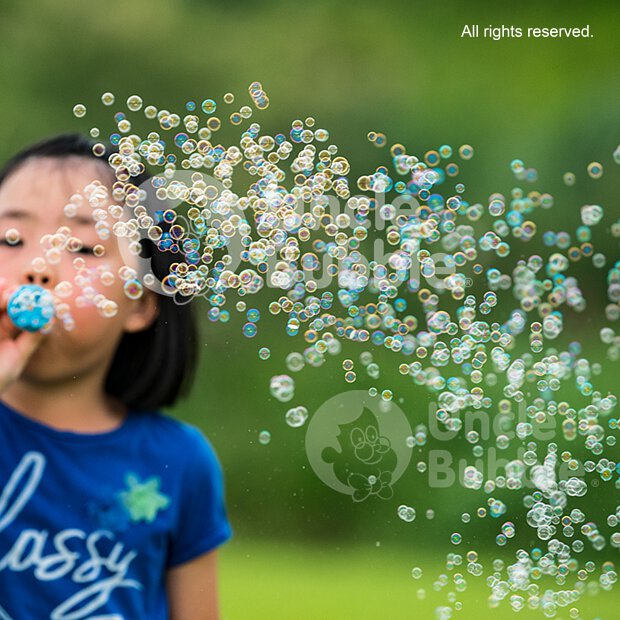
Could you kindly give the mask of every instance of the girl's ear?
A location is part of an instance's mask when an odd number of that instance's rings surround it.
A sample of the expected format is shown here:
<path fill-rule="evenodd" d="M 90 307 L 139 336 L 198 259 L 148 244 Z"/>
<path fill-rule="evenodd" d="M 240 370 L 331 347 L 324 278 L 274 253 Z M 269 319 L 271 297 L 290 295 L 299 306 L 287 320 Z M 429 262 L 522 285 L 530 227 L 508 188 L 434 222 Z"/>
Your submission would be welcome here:
<path fill-rule="evenodd" d="M 142 331 L 146 329 L 151 325 L 158 315 L 159 309 L 155 293 L 145 288 L 141 297 L 136 302 L 125 319 L 124 330 L 129 333 Z"/>

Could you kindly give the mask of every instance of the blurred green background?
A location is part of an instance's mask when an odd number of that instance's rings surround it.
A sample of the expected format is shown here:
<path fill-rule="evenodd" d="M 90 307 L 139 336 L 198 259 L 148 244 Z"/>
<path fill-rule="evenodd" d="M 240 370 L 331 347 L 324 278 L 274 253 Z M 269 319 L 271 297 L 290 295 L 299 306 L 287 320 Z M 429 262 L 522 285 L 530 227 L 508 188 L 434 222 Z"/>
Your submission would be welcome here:
<path fill-rule="evenodd" d="M 605 205 L 608 224 L 619 216 L 617 171 L 610 156 L 620 141 L 619 2 L 525 2 L 517 3 L 384 1 L 330 2 L 151 0 L 92 2 L 41 0 L 35 3 L 4 0 L 0 6 L 0 156 L 4 159 L 20 147 L 52 133 L 109 124 L 110 111 L 99 104 L 102 92 L 113 91 L 119 110 L 129 94 L 138 93 L 148 103 L 182 113 L 185 102 L 233 93 L 246 104 L 248 84 L 259 79 L 271 99 L 268 110 L 253 117 L 268 131 L 286 131 L 293 119 L 314 116 L 352 163 L 352 178 L 389 162 L 388 151 L 376 149 L 365 139 L 369 129 L 386 133 L 389 143 L 402 142 L 416 156 L 442 144 L 475 146 L 475 158 L 462 167 L 470 201 L 484 202 L 494 190 L 507 194 L 517 184 L 508 164 L 516 157 L 538 170 L 539 180 L 533 187 L 556 196 L 556 207 L 537 218 L 540 228 L 574 231 L 579 222 L 578 206 L 592 202 Z M 283 422 L 287 406 L 269 396 L 269 377 L 285 372 L 285 354 L 305 348 L 301 337 L 285 337 L 282 317 L 262 318 L 255 340 L 242 338 L 238 316 L 225 325 L 203 321 L 203 357 L 196 389 L 173 413 L 202 426 L 216 448 L 226 475 L 228 507 L 236 538 L 221 551 L 221 595 L 224 618 L 432 618 L 436 604 L 446 604 L 446 593 L 432 591 L 446 553 L 477 548 L 483 561 L 514 552 L 519 543 L 496 548 L 486 519 L 468 526 L 461 547 L 450 546 L 449 533 L 459 528 L 461 511 L 475 511 L 481 496 L 458 489 L 431 493 L 413 462 L 389 501 L 371 500 L 358 504 L 326 487 L 309 468 L 304 450 L 304 429 L 292 429 Z M 357 360 L 362 348 L 344 347 L 342 355 L 297 374 L 294 404 L 304 404 L 311 413 L 333 394 L 378 383 L 362 379 L 352 387 L 344 382 L 340 361 L 346 354 Z M 589 26 L 594 38 L 563 40 L 493 40 L 459 38 L 465 24 L 532 26 Z M 605 295 L 604 269 L 583 280 L 590 304 L 585 316 L 567 317 L 568 330 L 588 343 L 587 353 L 604 362 L 604 351 L 596 342 Z M 386 369 L 377 387 L 394 389 L 412 425 L 425 421 L 429 397 L 397 374 L 398 358 L 372 350 Z M 481 579 L 471 578 L 471 586 L 457 598 L 466 604 L 459 618 L 492 618 L 499 612 L 486 608 L 487 589 Z M 617 593 L 607 593 L 578 605 L 584 617 L 616 618 Z M 405 524 L 395 513 L 401 502 L 417 507 L 418 520 Z M 585 166 L 595 159 L 607 168 L 600 182 L 588 179 Z M 607 361 L 599 386 L 611 390 L 618 365 Z M 90 108 L 85 121 L 77 121 L 70 111 L 78 101 Z M 564 187 L 561 175 L 570 169 L 578 176 L 575 188 Z M 617 498 L 617 492 L 601 503 L 598 516 L 603 519 Z M 610 260 L 618 260 L 617 242 L 602 241 Z M 261 446 L 256 439 L 263 428 L 271 432 L 271 443 Z M 272 348 L 269 361 L 258 360 L 259 346 Z M 409 577 L 413 565 L 425 569 L 421 581 Z M 453 446 L 456 456 L 470 455 L 468 447 Z M 429 507 L 436 512 L 432 523 L 423 516 Z M 524 511 L 513 501 L 511 516 Z M 417 597 L 419 587 L 427 589 L 424 601 Z M 588 268 L 577 264 L 576 272 L 587 275 Z M 530 254 L 540 248 L 540 241 L 530 244 Z"/>

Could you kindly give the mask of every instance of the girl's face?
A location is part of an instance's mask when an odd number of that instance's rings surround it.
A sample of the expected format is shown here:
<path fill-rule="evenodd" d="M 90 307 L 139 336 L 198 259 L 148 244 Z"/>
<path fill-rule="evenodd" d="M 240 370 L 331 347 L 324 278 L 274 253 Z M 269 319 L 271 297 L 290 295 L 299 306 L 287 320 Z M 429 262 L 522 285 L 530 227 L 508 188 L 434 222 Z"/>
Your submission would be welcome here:
<path fill-rule="evenodd" d="M 154 294 L 146 289 L 140 299 L 129 299 L 124 292 L 124 283 L 118 274 L 120 268 L 127 264 L 121 255 L 118 238 L 111 231 L 107 239 L 101 239 L 96 230 L 91 207 L 86 197 L 72 218 L 65 215 L 65 207 L 73 194 L 80 193 L 95 180 L 109 184 L 114 177 L 107 164 L 82 157 L 73 156 L 62 158 L 36 157 L 26 161 L 0 185 L 0 275 L 9 285 L 8 294 L 21 284 L 37 284 L 52 291 L 62 282 L 58 290 L 64 290 L 61 301 L 66 303 L 75 326 L 68 331 L 57 318 L 30 360 L 22 376 L 39 381 L 55 381 L 78 376 L 97 369 L 106 371 L 124 332 L 140 331 L 148 327 L 156 316 L 157 306 Z M 56 234 L 61 227 L 69 227 L 60 232 L 80 240 L 68 244 L 73 250 L 63 249 L 51 260 L 45 260 L 45 249 L 41 242 L 43 236 Z M 114 316 L 104 316 L 94 304 L 83 302 L 85 285 L 90 286 L 118 306 Z M 4 314 L 0 320 L 0 331 L 13 335 L 16 330 Z M 11 228 L 19 232 L 19 241 L 15 242 Z M 115 220 L 108 216 L 110 230 Z"/>

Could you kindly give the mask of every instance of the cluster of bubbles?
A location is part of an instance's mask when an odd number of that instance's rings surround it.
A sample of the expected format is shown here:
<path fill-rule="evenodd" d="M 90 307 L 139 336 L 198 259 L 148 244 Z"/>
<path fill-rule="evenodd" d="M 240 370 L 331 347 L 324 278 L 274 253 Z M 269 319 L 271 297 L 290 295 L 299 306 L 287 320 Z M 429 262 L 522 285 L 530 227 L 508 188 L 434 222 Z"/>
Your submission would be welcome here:
<path fill-rule="evenodd" d="M 580 613 L 574 605 L 584 593 L 611 589 L 618 579 L 614 563 L 579 560 L 587 545 L 595 553 L 620 545 L 618 510 L 598 525 L 573 503 L 599 485 L 620 489 L 618 462 L 605 456 L 616 444 L 616 397 L 595 387 L 603 366 L 587 358 L 579 341 L 567 337 L 566 324 L 587 308 L 586 293 L 572 266 L 583 260 L 602 270 L 608 262 L 603 251 L 595 252 L 594 230 L 605 219 L 605 208 L 596 204 L 583 205 L 575 232 L 539 231 L 537 212 L 554 208 L 553 195 L 519 186 L 479 202 L 469 199 L 465 185 L 457 180 L 461 165 L 473 158 L 473 147 L 443 145 L 417 157 L 400 144 L 389 146 L 390 162 L 352 181 L 349 162 L 312 118 L 294 120 L 285 133 L 265 134 L 248 104 L 227 115 L 231 126 L 244 126 L 238 144 L 221 144 L 216 137 L 222 126 L 218 110 L 236 100 L 229 92 L 221 101 L 187 102 L 183 115 L 147 104 L 134 94 L 116 114 L 109 139 L 119 150 L 106 158 L 117 178 L 112 193 L 115 204 L 97 219 L 101 230 L 125 239 L 130 251 L 138 255 L 140 238 L 147 237 L 176 260 L 162 283 L 163 292 L 190 299 L 199 296 L 207 300 L 210 321 L 229 321 L 231 306 L 243 316 L 243 336 L 256 339 L 262 315 L 280 316 L 285 334 L 305 344 L 285 357 L 286 373 L 326 364 L 350 343 L 360 345 L 359 363 L 351 354 L 341 361 L 344 384 L 372 381 L 369 394 L 387 402 L 400 396 L 385 382 L 393 369 L 413 386 L 425 387 L 437 402 L 436 424 L 455 439 L 462 438 L 477 460 L 490 451 L 478 431 L 464 427 L 463 418 L 471 413 L 513 420 L 493 436 L 495 449 L 510 455 L 502 472 L 486 478 L 482 464 L 469 464 L 461 474 L 462 487 L 487 496 L 475 512 L 479 519 L 493 519 L 495 542 L 500 548 L 523 535 L 524 546 L 534 534 L 541 547 L 517 550 L 513 564 L 497 558 L 486 567 L 475 550 L 446 556 L 448 573 L 461 565 L 473 577 L 486 577 L 492 607 L 507 599 L 512 610 L 539 609 L 549 618 L 568 605 L 573 618 Z M 437 618 L 448 618 L 462 606 L 457 597 L 468 585 L 460 571 L 439 575 L 433 587 L 439 591 L 450 586 L 447 605 L 437 608 Z M 620 265 L 619 261 L 608 270 L 606 321 L 620 319 Z M 282 404 L 295 397 L 295 380 L 288 374 L 275 374 L 270 381 L 271 396 Z M 611 360 L 620 359 L 620 337 L 608 324 L 599 333 Z M 306 406 L 286 408 L 283 421 L 292 428 L 304 427 L 309 416 Z M 518 183 L 536 183 L 538 172 L 516 159 L 509 165 Z M 248 90 L 252 106 L 261 111 L 270 104 L 261 84 L 255 81 Z M 423 450 L 427 446 L 428 428 L 418 423 L 406 446 Z M 83 273 L 83 299 L 100 307 L 91 278 L 104 275 Z M 525 518 L 509 520 L 509 492 L 519 498 Z M 571 446 L 570 451 L 542 438 L 549 423 L 560 427 L 556 439 Z M 147 169 L 156 170 L 147 188 L 134 186 L 132 179 Z M 402 503 L 396 513 L 405 523 L 414 521 L 417 509 Z M 602 177 L 604 164 L 592 161 L 586 168 L 589 179 Z M 377 147 L 388 146 L 386 135 L 372 131 L 367 138 Z M 147 205 L 149 192 L 168 206 L 155 212 Z M 453 531 L 448 541 L 460 546 L 468 539 L 465 531 Z M 395 363 L 383 369 L 375 358 L 394 354 Z M 132 272 L 130 280 L 148 288 L 153 282 Z M 540 238 L 543 252 L 532 253 L 526 244 Z M 153 125 L 142 136 L 134 132 L 140 121 Z M 257 440 L 265 446 L 271 440 L 270 432 L 262 429 Z M 115 95 L 106 92 L 101 99 L 105 106 L 115 105 Z M 273 351 L 261 345 L 258 358 L 269 360 Z M 578 177 L 567 171 L 563 183 L 573 187 Z M 620 238 L 620 221 L 611 224 L 612 237 Z M 87 107 L 75 105 L 74 116 L 84 118 Z M 94 146 L 96 154 L 106 155 L 103 141 Z M 471 522 L 471 513 L 462 513 L 463 529 Z M 119 220 L 104 226 L 110 214 L 114 220 L 118 205 Z M 425 472 L 429 465 L 418 460 L 417 471 Z M 243 298 L 258 295 L 251 308 Z M 423 571 L 414 567 L 412 577 L 420 579 Z M 620 146 L 612 158 L 620 164 Z M 372 347 L 387 352 L 375 357 Z"/>

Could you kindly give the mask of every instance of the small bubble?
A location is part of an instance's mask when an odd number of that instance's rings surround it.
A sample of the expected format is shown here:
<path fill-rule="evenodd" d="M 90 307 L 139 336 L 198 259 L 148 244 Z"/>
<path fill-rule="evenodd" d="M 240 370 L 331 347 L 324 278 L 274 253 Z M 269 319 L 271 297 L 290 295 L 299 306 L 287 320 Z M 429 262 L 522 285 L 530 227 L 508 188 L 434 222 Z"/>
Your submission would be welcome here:
<path fill-rule="evenodd" d="M 110 300 L 105 300 L 102 304 L 98 305 L 98 309 L 101 315 L 106 318 L 110 318 L 115 316 L 118 311 L 118 305 L 114 301 Z"/>
<path fill-rule="evenodd" d="M 242 331 L 243 335 L 248 338 L 253 338 L 257 333 L 257 326 L 254 324 L 256 323 L 248 322 L 243 325 Z"/>
<path fill-rule="evenodd" d="M 19 232 L 16 228 L 11 228 L 6 231 L 5 236 L 6 243 L 10 245 L 15 245 L 20 242 L 21 237 Z"/>
<path fill-rule="evenodd" d="M 289 375 L 276 375 L 271 378 L 270 385 L 270 391 L 273 397 L 282 402 L 288 402 L 293 398 L 295 385 L 294 381 Z"/>
<path fill-rule="evenodd" d="M 106 149 L 105 150 L 105 145 L 101 143 L 97 143 L 93 145 L 92 150 L 93 154 L 98 157 L 102 157 L 105 153 Z"/>
<path fill-rule="evenodd" d="M 385 401 L 391 401 L 393 397 L 393 393 L 391 390 L 387 389 L 381 392 L 381 398 Z"/>
<path fill-rule="evenodd" d="M 101 97 L 101 101 L 105 106 L 109 106 L 113 105 L 115 101 L 115 97 L 113 93 L 109 92 L 105 92 Z"/>
<path fill-rule="evenodd" d="M 598 179 L 602 177 L 603 173 L 603 165 L 598 162 L 591 162 L 587 167 L 587 171 L 589 176 L 594 179 Z"/>
<path fill-rule="evenodd" d="M 295 428 L 303 426 L 308 417 L 308 409 L 302 406 L 298 406 L 288 410 L 285 415 L 285 419 L 288 425 Z"/>
<path fill-rule="evenodd" d="M 570 187 L 574 186 L 576 181 L 576 177 L 574 173 L 570 172 L 566 172 L 563 176 L 563 181 L 565 185 Z"/>
<path fill-rule="evenodd" d="M 397 512 L 399 518 L 406 522 L 410 522 L 414 521 L 416 517 L 416 513 L 415 509 L 409 506 L 405 505 L 399 505 Z"/>
<path fill-rule="evenodd" d="M 357 377 L 356 373 L 352 371 L 349 371 L 345 373 L 345 380 L 347 383 L 351 383 L 355 382 Z"/>
<path fill-rule="evenodd" d="M 73 108 L 73 113 L 75 117 L 80 118 L 84 117 L 86 114 L 87 110 L 85 105 L 81 104 L 76 104 Z"/>
<path fill-rule="evenodd" d="M 287 369 L 293 372 L 298 372 L 303 369 L 305 365 L 305 361 L 303 355 L 296 352 L 291 352 L 286 358 L 285 362 Z"/>
<path fill-rule="evenodd" d="M 202 102 L 201 107 L 204 113 L 211 114 L 216 110 L 217 107 L 216 102 L 212 99 L 206 99 Z"/>
<path fill-rule="evenodd" d="M 144 114 L 147 119 L 151 120 L 156 118 L 157 114 L 157 109 L 154 105 L 149 105 L 144 108 Z"/>
<path fill-rule="evenodd" d="M 131 95 L 127 100 L 127 105 L 128 109 L 135 112 L 141 110 L 143 103 L 143 101 L 141 97 L 137 95 Z"/>
<path fill-rule="evenodd" d="M 124 287 L 124 292 L 127 297 L 132 300 L 138 299 L 142 296 L 143 292 L 143 287 L 139 280 L 135 279 L 130 279 L 125 282 Z M 112 275 L 112 279 L 114 274 L 109 274 Z"/>
<path fill-rule="evenodd" d="M 459 154 L 462 159 L 468 160 L 472 158 L 474 153 L 474 150 L 472 146 L 466 144 L 459 147 Z"/>

